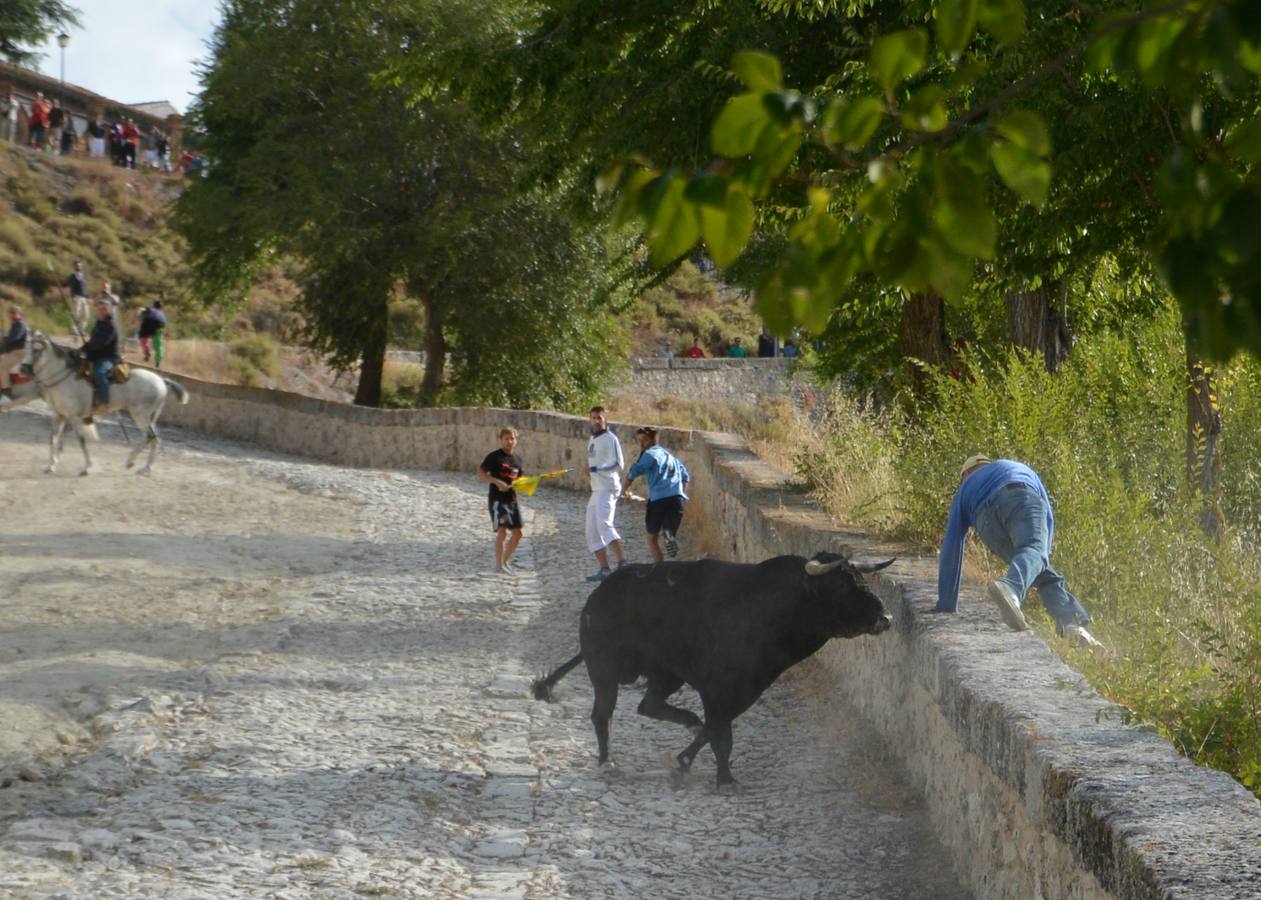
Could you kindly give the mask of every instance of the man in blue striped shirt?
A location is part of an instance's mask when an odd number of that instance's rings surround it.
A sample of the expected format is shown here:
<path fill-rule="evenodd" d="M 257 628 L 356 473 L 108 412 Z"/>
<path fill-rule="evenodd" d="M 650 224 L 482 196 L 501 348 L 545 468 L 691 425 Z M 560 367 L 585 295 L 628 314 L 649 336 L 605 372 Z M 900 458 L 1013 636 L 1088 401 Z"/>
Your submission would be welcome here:
<path fill-rule="evenodd" d="M 961 471 L 961 482 L 952 502 L 940 556 L 938 612 L 957 612 L 964 541 L 969 528 L 974 528 L 985 546 L 1010 565 L 1007 574 L 988 584 L 987 595 L 997 605 L 1007 626 L 1018 631 L 1028 628 L 1021 607 L 1028 588 L 1037 587 L 1044 606 L 1057 624 L 1057 631 L 1093 648 L 1102 646 L 1085 627 L 1091 620 L 1079 601 L 1064 585 L 1064 579 L 1049 565 L 1054 526 L 1051 502 L 1037 474 L 1029 466 L 1010 460 L 993 460 L 983 455 L 975 455 L 966 460 Z"/>

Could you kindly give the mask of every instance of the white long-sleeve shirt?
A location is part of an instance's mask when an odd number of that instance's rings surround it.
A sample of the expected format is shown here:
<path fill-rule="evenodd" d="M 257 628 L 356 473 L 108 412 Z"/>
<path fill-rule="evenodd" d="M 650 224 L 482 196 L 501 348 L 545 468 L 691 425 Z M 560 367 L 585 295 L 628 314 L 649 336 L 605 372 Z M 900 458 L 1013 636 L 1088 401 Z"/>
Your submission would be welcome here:
<path fill-rule="evenodd" d="M 590 438 L 587 450 L 588 467 L 597 470 L 590 473 L 591 491 L 606 491 L 621 492 L 621 470 L 624 465 L 624 458 L 620 442 L 612 430 L 606 430 Z"/>

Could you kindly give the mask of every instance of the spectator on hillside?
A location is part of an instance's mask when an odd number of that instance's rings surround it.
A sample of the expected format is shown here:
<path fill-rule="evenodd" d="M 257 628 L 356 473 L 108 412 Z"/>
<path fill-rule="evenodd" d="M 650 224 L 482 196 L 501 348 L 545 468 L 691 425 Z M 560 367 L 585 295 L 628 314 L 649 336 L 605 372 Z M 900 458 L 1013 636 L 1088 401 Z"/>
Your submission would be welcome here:
<path fill-rule="evenodd" d="M 774 357 L 774 340 L 764 331 L 759 335 L 758 342 L 758 351 L 757 356 L 760 358 L 770 358 Z"/>
<path fill-rule="evenodd" d="M 18 135 L 18 115 L 20 106 L 19 102 L 13 93 L 9 91 L 3 103 L 0 103 L 0 142 L 16 143 Z"/>
<path fill-rule="evenodd" d="M 71 155 L 74 149 L 78 139 L 78 132 L 72 115 L 67 114 L 65 118 L 65 123 L 61 133 L 60 149 L 61 155 Z"/>
<path fill-rule="evenodd" d="M 158 131 L 156 141 L 156 148 L 158 165 L 160 170 L 165 174 L 169 174 L 171 170 L 169 153 L 170 151 L 170 145 L 169 140 L 166 134 Z"/>
<path fill-rule="evenodd" d="M 794 340 L 789 338 L 785 342 L 781 350 L 781 356 L 788 358 L 795 358 L 799 356 L 799 350 Z"/>
<path fill-rule="evenodd" d="M 706 355 L 704 351 L 699 345 L 698 338 L 694 337 L 692 345 L 683 354 L 685 358 L 694 359 L 704 358 Z"/>
<path fill-rule="evenodd" d="M 104 301 L 110 303 L 113 308 L 117 308 L 121 303 L 120 297 L 111 291 L 111 282 L 105 281 L 97 298 L 98 302 Z"/>
<path fill-rule="evenodd" d="M 656 355 L 660 358 L 668 359 L 673 358 L 675 354 L 668 341 L 669 340 L 663 340 Z"/>
<path fill-rule="evenodd" d="M 51 108 L 41 92 L 37 92 L 36 99 L 32 105 L 28 120 L 28 144 L 35 149 L 41 149 L 44 145 L 49 122 L 49 112 Z"/>
<path fill-rule="evenodd" d="M 50 152 L 55 154 L 60 150 L 62 132 L 65 125 L 66 115 L 58 100 L 54 100 L 48 114 L 48 128 L 46 136 L 46 143 Z"/>
<path fill-rule="evenodd" d="M 735 336 L 732 340 L 732 344 L 729 349 L 727 355 L 730 358 L 747 358 L 749 355 L 748 349 L 743 345 L 741 336 Z"/>
<path fill-rule="evenodd" d="M 123 166 L 132 170 L 136 169 L 136 164 L 140 132 L 133 119 L 128 118 L 122 130 L 123 146 Z"/>
<path fill-rule="evenodd" d="M 91 158 L 104 158 L 106 151 L 106 141 L 107 127 L 98 114 L 87 126 L 87 137 L 89 154 Z"/>
<path fill-rule="evenodd" d="M 85 333 L 89 320 L 91 310 L 88 295 L 86 279 L 81 260 L 75 260 L 72 271 L 65 282 L 68 290 L 71 309 L 71 316 L 74 323 L 79 329 L 81 333 Z"/>

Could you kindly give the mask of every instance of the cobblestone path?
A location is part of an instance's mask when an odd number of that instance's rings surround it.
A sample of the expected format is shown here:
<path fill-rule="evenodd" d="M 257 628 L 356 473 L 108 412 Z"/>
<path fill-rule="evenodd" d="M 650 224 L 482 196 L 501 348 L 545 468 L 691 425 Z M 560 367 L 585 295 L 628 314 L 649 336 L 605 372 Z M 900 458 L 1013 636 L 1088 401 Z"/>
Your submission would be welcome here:
<path fill-rule="evenodd" d="M 307 463 L 169 429 L 154 489 L 174 493 L 197 478 L 247 479 L 279 509 L 288 495 L 318 498 L 344 518 L 350 537 L 317 546 L 325 565 L 287 558 L 287 543 L 268 542 L 265 515 L 216 558 L 234 527 L 232 510 L 191 509 L 181 532 L 146 522 L 147 532 L 187 541 L 186 554 L 204 552 L 217 570 L 188 655 L 136 680 L 95 676 L 76 700 L 87 739 L 52 768 L 0 788 L 0 897 L 116 897 L 753 898 L 964 898 L 906 776 L 805 663 L 736 722 L 733 767 L 743 787 L 734 793 L 716 791 L 712 757 L 706 750 L 685 778 L 661 762 L 689 739 L 682 729 L 637 717 L 638 690 L 624 690 L 614 721 L 615 770 L 595 767 L 589 684 L 581 667 L 560 685 L 555 705 L 529 700 L 528 681 L 576 652 L 577 621 L 592 564 L 582 545 L 583 496 L 547 488 L 526 502 L 526 533 L 515 576 L 495 575 L 482 484 L 469 474 L 351 470 Z M 268 579 L 267 608 L 246 626 L 231 627 L 235 578 Z M 115 577 L 81 599 L 108 618 L 111 605 L 134 595 L 135 586 Z M 618 514 L 633 559 L 646 559 L 637 507 Z M 115 452 L 102 449 L 104 478 L 130 491 Z M 59 476 L 43 483 L 50 498 L 86 483 Z M 16 450 L 40 462 L 36 440 L 23 432 Z M 3 648 L 22 639 L 21 628 L 7 631 Z M 25 412 L 24 429 L 41 427 L 38 416 Z M 682 704 L 697 709 L 696 697 L 685 689 Z M 0 442 L 16 416 L 0 423 Z"/>

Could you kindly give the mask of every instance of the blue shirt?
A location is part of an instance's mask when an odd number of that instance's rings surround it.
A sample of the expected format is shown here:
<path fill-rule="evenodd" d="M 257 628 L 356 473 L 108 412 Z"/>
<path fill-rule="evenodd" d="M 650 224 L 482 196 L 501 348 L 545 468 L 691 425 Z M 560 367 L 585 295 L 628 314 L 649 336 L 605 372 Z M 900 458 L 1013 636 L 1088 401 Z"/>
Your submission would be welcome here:
<path fill-rule="evenodd" d="M 937 611 L 952 612 L 957 610 L 964 541 L 968 531 L 974 524 L 977 512 L 996 492 L 1013 483 L 1024 484 L 1037 491 L 1047 506 L 1047 552 L 1049 557 L 1053 535 L 1054 523 L 1049 498 L 1037 474 L 1025 464 L 1009 460 L 996 460 L 975 470 L 964 479 L 953 498 L 939 560 L 939 577 Z"/>
<path fill-rule="evenodd" d="M 686 484 L 690 479 L 688 471 L 683 463 L 662 447 L 654 445 L 643 451 L 638 459 L 627 472 L 628 481 L 637 477 L 643 476 L 648 484 L 650 501 L 679 496 L 688 499 L 684 491 Z"/>

